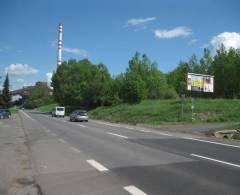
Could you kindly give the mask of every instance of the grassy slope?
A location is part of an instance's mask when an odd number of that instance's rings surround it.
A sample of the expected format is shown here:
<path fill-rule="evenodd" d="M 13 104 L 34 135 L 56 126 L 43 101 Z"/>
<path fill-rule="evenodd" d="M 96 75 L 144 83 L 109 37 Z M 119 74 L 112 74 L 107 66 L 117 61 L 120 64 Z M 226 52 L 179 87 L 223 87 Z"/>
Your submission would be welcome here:
<path fill-rule="evenodd" d="M 171 122 L 172 123 L 183 121 L 184 122 L 191 122 L 191 99 L 186 99 L 184 105 L 184 116 L 182 121 L 181 116 L 181 107 L 180 100 L 146 100 L 139 104 L 135 105 L 122 104 L 110 107 L 101 107 L 94 110 L 90 111 L 91 118 L 104 120 L 108 121 L 129 123 L 134 124 L 140 123 L 151 124 L 158 124 Z M 195 99 L 195 108 L 196 118 L 195 122 L 212 122 L 235 121 L 240 121 L 240 100 L 213 99 Z"/>
<path fill-rule="evenodd" d="M 54 108 L 59 104 L 56 103 L 52 103 L 54 104 L 45 105 L 37 108 L 38 111 L 46 113 L 51 112 L 53 108 Z"/>

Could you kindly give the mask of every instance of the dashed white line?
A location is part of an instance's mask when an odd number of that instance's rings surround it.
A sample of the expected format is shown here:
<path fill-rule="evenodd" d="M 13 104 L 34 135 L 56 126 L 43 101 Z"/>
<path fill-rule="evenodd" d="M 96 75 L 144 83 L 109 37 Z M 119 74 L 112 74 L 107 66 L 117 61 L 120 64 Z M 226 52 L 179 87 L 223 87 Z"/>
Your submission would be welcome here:
<path fill-rule="evenodd" d="M 133 195 L 147 195 L 147 194 L 138 188 L 132 185 L 128 186 L 125 186 L 124 189 L 128 192 Z"/>
<path fill-rule="evenodd" d="M 240 168 L 240 165 L 228 162 L 215 159 L 203 156 L 195 154 L 191 154 L 191 156 L 192 156 L 204 159 L 216 162 L 228 165 Z"/>
<path fill-rule="evenodd" d="M 132 130 L 136 130 L 132 127 L 122 127 L 125 128 Z"/>
<path fill-rule="evenodd" d="M 189 137 L 183 137 L 181 138 L 186 139 L 196 141 L 208 143 L 219 145 L 231 147 L 238 148 L 240 148 L 240 146 L 228 144 L 220 143 L 221 142 L 216 142 L 205 140 L 198 139 Z"/>
<path fill-rule="evenodd" d="M 169 137 L 173 136 L 173 135 L 165 133 L 159 132 L 155 132 L 153 133 L 166 136 L 171 136 Z"/>
<path fill-rule="evenodd" d="M 77 153 L 80 153 L 80 150 L 76 149 L 78 148 L 72 147 L 71 148 L 72 150 Z"/>
<path fill-rule="evenodd" d="M 79 124 L 77 124 L 77 126 L 83 127 L 87 127 L 86 126 Z"/>
<path fill-rule="evenodd" d="M 121 135 L 109 132 L 107 133 L 110 134 L 114 136 L 120 137 L 126 139 L 128 139 L 128 137 Z"/>
<path fill-rule="evenodd" d="M 97 123 L 109 126 L 117 127 L 121 127 L 122 126 L 118 125 L 107 123 L 101 122 L 97 122 Z"/>
<path fill-rule="evenodd" d="M 66 141 L 60 138 L 58 140 L 62 143 L 66 143 Z"/>
<path fill-rule="evenodd" d="M 138 131 L 148 133 L 152 132 L 153 131 L 147 130 L 139 129 L 135 129 Z"/>
<path fill-rule="evenodd" d="M 88 163 L 95 168 L 101 172 L 108 171 L 108 169 L 96 161 L 92 159 L 86 161 L 88 162 Z"/>

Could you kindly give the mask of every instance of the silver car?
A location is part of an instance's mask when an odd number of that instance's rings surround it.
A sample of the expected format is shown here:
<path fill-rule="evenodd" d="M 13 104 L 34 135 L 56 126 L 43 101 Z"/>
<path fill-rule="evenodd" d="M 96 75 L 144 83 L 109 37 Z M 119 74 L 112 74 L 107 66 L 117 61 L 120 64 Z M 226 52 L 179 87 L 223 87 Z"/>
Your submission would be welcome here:
<path fill-rule="evenodd" d="M 70 114 L 70 121 L 72 121 L 77 122 L 75 121 L 84 122 L 82 121 L 88 122 L 88 115 L 86 111 L 78 110 L 75 111 Z"/>

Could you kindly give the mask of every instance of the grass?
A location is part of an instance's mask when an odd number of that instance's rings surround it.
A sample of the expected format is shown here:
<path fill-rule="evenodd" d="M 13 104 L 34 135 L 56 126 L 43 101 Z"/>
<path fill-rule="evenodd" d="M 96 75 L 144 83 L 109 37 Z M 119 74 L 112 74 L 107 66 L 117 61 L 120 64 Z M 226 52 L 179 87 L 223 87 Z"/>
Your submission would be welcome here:
<path fill-rule="evenodd" d="M 16 107 L 12 107 L 9 109 L 12 114 L 17 113 L 18 112 L 18 108 Z"/>
<path fill-rule="evenodd" d="M 185 99 L 183 107 L 183 117 L 181 110 L 181 104 L 180 100 L 147 100 L 143 101 L 139 104 L 134 105 L 124 104 L 108 107 L 100 107 L 90 112 L 90 116 L 94 119 L 98 119 L 115 122 L 120 122 L 134 124 L 144 123 L 145 124 L 151 124 L 156 125 L 166 123 L 188 123 L 193 122 L 195 123 L 210 122 L 240 121 L 240 100 L 213 99 L 195 99 L 194 102 L 195 107 L 194 112 L 194 120 L 192 121 L 191 104 L 192 106 L 191 99 Z"/>
<path fill-rule="evenodd" d="M 50 104 L 38 107 L 37 110 L 40 112 L 47 113 L 51 112 L 53 108 L 54 108 L 59 104 L 55 103 L 51 103 L 53 104 Z"/>

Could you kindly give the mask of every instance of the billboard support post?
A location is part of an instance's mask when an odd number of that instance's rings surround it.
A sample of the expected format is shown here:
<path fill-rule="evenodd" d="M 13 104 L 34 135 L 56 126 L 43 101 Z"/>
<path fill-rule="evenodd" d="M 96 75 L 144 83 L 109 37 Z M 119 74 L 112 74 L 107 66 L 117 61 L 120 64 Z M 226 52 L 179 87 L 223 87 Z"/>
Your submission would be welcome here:
<path fill-rule="evenodd" d="M 192 121 L 194 121 L 195 120 L 194 115 L 194 111 L 195 107 L 194 102 L 194 97 L 191 97 L 191 109 L 192 117 Z"/>

